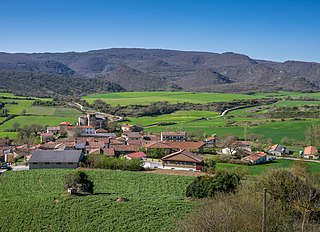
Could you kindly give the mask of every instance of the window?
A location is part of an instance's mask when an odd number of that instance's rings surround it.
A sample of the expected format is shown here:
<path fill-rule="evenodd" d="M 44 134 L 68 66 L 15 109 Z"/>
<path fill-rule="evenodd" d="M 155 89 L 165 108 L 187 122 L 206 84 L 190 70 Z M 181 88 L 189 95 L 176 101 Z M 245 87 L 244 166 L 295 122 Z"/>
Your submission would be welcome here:
<path fill-rule="evenodd" d="M 35 162 L 33 164 L 37 165 L 39 163 Z"/>
<path fill-rule="evenodd" d="M 68 165 L 72 165 L 74 163 L 70 162 L 69 161 Z"/>
<path fill-rule="evenodd" d="M 49 163 L 47 162 L 44 163 L 45 165 L 49 165 Z"/>
<path fill-rule="evenodd" d="M 60 162 L 55 163 L 58 165 L 59 165 L 63 164 Z"/>

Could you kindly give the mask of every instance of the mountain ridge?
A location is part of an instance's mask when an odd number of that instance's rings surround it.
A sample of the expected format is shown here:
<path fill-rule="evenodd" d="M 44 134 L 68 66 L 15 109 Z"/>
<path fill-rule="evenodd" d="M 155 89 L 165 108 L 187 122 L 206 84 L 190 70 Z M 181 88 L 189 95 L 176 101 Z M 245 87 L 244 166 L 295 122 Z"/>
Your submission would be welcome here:
<path fill-rule="evenodd" d="M 274 90 L 315 91 L 320 90 L 320 62 L 289 61 L 281 62 L 253 59 L 246 55 L 232 52 L 219 53 L 196 51 L 184 51 L 160 49 L 124 48 L 110 48 L 83 52 L 41 53 L 10 53 L 0 52 L 0 71 L 13 72 L 19 72 L 20 79 L 23 73 L 39 72 L 43 75 L 62 76 L 71 78 L 94 79 L 114 83 L 129 91 L 168 90 L 203 91 L 242 92 L 252 92 L 256 87 L 257 91 L 272 91 L 272 85 Z M 231 88 L 228 91 L 229 84 Z"/>

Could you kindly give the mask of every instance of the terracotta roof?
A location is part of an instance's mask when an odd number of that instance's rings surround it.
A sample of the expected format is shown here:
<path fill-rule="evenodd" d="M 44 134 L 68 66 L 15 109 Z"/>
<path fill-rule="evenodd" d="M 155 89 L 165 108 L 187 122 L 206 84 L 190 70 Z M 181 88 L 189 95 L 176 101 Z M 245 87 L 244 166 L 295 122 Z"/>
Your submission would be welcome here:
<path fill-rule="evenodd" d="M 97 128 L 96 133 L 109 133 L 107 130 L 103 129 L 98 129 Z"/>
<path fill-rule="evenodd" d="M 69 122 L 61 122 L 60 125 L 71 125 L 71 123 Z"/>
<path fill-rule="evenodd" d="M 188 161 L 190 158 L 193 162 L 198 163 L 202 163 L 203 161 L 204 160 L 200 157 L 189 151 L 184 150 L 180 150 L 180 151 L 167 155 L 162 158 L 162 160 L 167 161 L 171 161 L 169 160 L 175 161 Z M 187 157 L 185 158 L 179 158 L 179 160 L 175 157 L 179 155 L 181 155 Z"/>
<path fill-rule="evenodd" d="M 122 124 L 121 127 L 125 127 L 130 128 L 134 126 L 135 125 L 127 124 Z"/>
<path fill-rule="evenodd" d="M 109 156 L 115 156 L 115 149 L 113 148 L 103 148 L 102 151 L 103 149 L 103 154 Z"/>
<path fill-rule="evenodd" d="M 172 147 L 168 145 L 164 142 L 159 141 L 159 142 L 150 143 L 145 145 L 145 148 L 158 148 L 167 149 L 171 149 Z"/>
<path fill-rule="evenodd" d="M 304 150 L 304 154 L 309 154 L 307 155 L 311 154 L 309 155 L 314 155 L 318 154 L 318 151 L 316 147 L 312 146 L 307 146 L 309 147 L 305 147 Z"/>
<path fill-rule="evenodd" d="M 131 158 L 136 158 L 138 159 L 143 158 L 148 156 L 143 152 L 133 152 L 135 153 L 131 153 L 127 155 L 127 156 Z"/>
<path fill-rule="evenodd" d="M 256 161 L 261 158 L 266 156 L 267 154 L 263 152 L 256 152 L 258 153 L 253 153 L 250 155 L 243 158 L 241 159 L 244 160 L 249 160 L 253 162 Z"/>
<path fill-rule="evenodd" d="M 117 151 L 119 152 L 124 151 L 137 151 L 139 148 L 139 146 L 131 145 L 114 145 L 110 144 L 110 148 L 114 148 L 116 152 Z"/>
<path fill-rule="evenodd" d="M 169 146 L 170 147 L 178 149 L 193 150 L 199 149 L 205 145 L 205 143 L 201 141 L 196 142 L 186 141 L 165 141 L 165 144 Z"/>
<path fill-rule="evenodd" d="M 41 136 L 44 137 L 52 137 L 53 135 L 53 133 L 41 133 Z"/>

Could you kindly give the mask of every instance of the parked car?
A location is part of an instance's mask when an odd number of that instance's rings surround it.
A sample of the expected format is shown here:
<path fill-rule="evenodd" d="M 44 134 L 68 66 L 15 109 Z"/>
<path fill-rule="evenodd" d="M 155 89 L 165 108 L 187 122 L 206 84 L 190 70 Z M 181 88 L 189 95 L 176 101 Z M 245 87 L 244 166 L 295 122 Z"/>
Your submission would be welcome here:
<path fill-rule="evenodd" d="M 0 169 L 5 169 L 10 170 L 11 168 L 7 163 L 3 163 L 0 167 Z"/>

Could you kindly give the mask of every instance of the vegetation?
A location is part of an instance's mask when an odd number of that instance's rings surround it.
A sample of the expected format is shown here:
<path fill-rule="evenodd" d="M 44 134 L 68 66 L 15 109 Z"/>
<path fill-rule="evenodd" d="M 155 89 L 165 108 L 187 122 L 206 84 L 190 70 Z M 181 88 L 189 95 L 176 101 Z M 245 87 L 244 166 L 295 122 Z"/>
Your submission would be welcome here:
<path fill-rule="evenodd" d="M 94 183 L 84 171 L 76 171 L 78 172 L 67 174 L 65 177 L 65 189 L 67 190 L 70 188 L 75 189 L 77 194 L 84 193 L 88 193 L 93 194 L 94 187 Z"/>
<path fill-rule="evenodd" d="M 241 187 L 235 194 L 228 194 L 224 193 L 216 194 L 212 197 L 200 202 L 201 206 L 189 214 L 184 221 L 179 222 L 181 231 L 247 231 L 260 231 L 262 226 L 262 211 L 263 193 L 262 189 L 265 188 L 267 193 L 266 213 L 266 231 L 291 231 L 319 231 L 320 227 L 320 220 L 319 216 L 320 210 L 320 201 L 319 174 L 310 173 L 307 168 L 304 162 L 296 162 L 291 169 L 274 169 L 269 171 L 265 176 L 244 181 Z"/>
<path fill-rule="evenodd" d="M 103 155 L 99 155 L 91 154 L 87 156 L 87 160 L 84 162 L 90 167 L 91 167 L 103 169 L 122 170 L 137 171 L 141 171 L 144 169 L 140 160 L 138 159 L 131 159 L 131 160 L 124 158 L 118 158 L 108 157 Z"/>
<path fill-rule="evenodd" d="M 82 197 L 69 197 L 64 194 L 64 188 L 65 176 L 75 171 L 73 170 L 54 170 L 33 170 L 17 172 L 7 172 L 0 176 L 0 205 L 7 213 L 0 217 L 0 227 L 6 231 L 105 231 L 176 231 L 175 222 L 195 205 L 184 198 L 186 186 L 192 181 L 194 177 L 159 175 L 140 172 L 133 172 L 102 170 L 85 170 L 95 183 L 93 195 Z M 114 200 L 121 197 L 125 197 L 130 200 L 125 203 L 119 203 Z"/>
<path fill-rule="evenodd" d="M 12 92 L 17 95 L 29 96 L 42 97 L 52 97 L 56 95 L 64 95 L 77 96 L 85 94 L 90 94 L 103 91 L 104 92 L 116 92 L 125 90 L 120 86 L 110 82 L 99 79 L 95 79 L 85 78 L 79 77 L 75 78 L 53 74 L 36 72 L 28 72 L 6 71 L 1 70 L 0 75 L 0 82 L 5 89 L 0 89 Z"/>
<path fill-rule="evenodd" d="M 231 193 L 235 192 L 240 182 L 241 176 L 238 174 L 234 172 L 226 171 L 217 171 L 211 176 L 200 176 L 195 179 L 187 188 L 186 191 L 186 196 L 188 197 L 201 198 L 210 197 L 214 197 L 217 192 L 220 192 Z"/>

